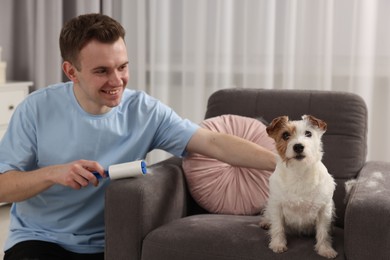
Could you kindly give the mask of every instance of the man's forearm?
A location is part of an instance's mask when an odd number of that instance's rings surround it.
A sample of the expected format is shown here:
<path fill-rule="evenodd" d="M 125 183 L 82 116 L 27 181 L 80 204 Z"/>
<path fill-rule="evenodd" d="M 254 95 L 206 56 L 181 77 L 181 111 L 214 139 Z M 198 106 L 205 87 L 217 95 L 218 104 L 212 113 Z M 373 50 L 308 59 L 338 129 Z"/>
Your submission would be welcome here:
<path fill-rule="evenodd" d="M 223 152 L 220 159 L 234 166 L 262 169 L 272 171 L 275 169 L 276 161 L 276 154 L 269 150 L 259 145 L 249 141 L 230 135 L 222 134 L 221 139 L 215 141 L 219 143 L 217 144 Z"/>
<path fill-rule="evenodd" d="M 104 178 L 104 169 L 100 164 L 95 161 L 85 160 L 78 160 L 66 164 L 49 166 L 28 172 L 18 171 L 10 171 L 0 174 L 0 202 L 15 202 L 25 200 L 34 196 L 56 184 L 70 187 L 77 190 L 87 186 L 90 184 L 97 186 L 99 182 L 96 176 L 91 172 L 97 172 Z"/>
<path fill-rule="evenodd" d="M 276 161 L 276 154 L 269 150 L 254 143 L 232 135 L 218 133 L 200 128 L 191 139 L 187 147 L 188 151 L 202 154 L 222 161 L 234 166 L 253 168 L 272 171 L 275 169 Z"/>
<path fill-rule="evenodd" d="M 15 171 L 10 171 L 0 174 L 0 202 L 16 202 L 25 200 L 32 197 L 45 190 L 49 188 L 53 184 L 47 177 L 47 169 L 42 169 L 34 171 L 29 172 Z"/>

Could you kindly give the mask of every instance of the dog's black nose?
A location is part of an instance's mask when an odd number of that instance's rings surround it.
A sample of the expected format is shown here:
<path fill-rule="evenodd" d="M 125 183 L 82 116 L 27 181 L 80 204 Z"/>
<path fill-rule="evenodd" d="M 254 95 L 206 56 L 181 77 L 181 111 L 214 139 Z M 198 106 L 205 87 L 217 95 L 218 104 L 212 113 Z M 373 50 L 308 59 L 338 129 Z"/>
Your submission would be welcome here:
<path fill-rule="evenodd" d="M 296 144 L 293 146 L 293 150 L 297 153 L 299 154 L 303 152 L 304 148 L 305 147 L 301 144 Z"/>

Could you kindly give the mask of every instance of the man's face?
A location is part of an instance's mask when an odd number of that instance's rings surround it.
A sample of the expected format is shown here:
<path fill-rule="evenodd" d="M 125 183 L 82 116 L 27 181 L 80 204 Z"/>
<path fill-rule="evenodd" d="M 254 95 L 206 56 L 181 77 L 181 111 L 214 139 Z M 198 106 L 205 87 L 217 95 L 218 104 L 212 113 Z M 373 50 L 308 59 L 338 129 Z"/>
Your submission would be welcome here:
<path fill-rule="evenodd" d="M 128 71 L 128 59 L 126 47 L 122 38 L 119 38 L 115 43 L 103 43 L 93 40 L 80 50 L 78 70 L 73 65 L 74 71 L 74 78 L 72 79 L 74 83 L 74 91 L 78 102 L 85 111 L 91 114 L 102 114 L 108 112 L 114 107 L 120 104 L 123 92 L 127 84 L 129 76 Z"/>

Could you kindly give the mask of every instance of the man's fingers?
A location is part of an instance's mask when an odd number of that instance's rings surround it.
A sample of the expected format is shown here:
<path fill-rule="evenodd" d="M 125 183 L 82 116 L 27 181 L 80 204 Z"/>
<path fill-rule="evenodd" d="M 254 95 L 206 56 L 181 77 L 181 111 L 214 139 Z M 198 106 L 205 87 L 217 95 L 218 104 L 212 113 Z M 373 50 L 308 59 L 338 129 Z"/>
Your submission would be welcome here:
<path fill-rule="evenodd" d="M 70 173 L 68 177 L 69 182 L 68 183 L 72 188 L 79 189 L 83 187 L 85 187 L 89 185 L 89 183 L 94 184 L 92 185 L 97 186 L 99 182 L 92 172 L 93 171 L 102 170 L 99 168 L 102 168 L 98 163 L 90 161 L 82 160 L 77 163 L 73 164 L 70 170 Z"/>

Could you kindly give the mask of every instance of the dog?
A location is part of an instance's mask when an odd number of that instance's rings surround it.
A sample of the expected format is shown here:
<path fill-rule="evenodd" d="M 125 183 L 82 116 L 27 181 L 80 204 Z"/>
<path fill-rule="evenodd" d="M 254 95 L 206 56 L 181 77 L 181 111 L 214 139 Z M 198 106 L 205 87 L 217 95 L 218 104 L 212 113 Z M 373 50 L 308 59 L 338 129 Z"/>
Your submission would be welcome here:
<path fill-rule="evenodd" d="M 331 227 L 334 216 L 334 203 L 332 199 L 336 184 L 334 180 L 322 162 L 323 151 L 321 138 L 327 129 L 327 123 L 310 115 L 303 115 L 302 120 L 290 121 L 288 116 L 281 116 L 274 119 L 266 129 L 269 136 L 274 139 L 279 156 L 275 170 L 269 180 L 270 194 L 260 222 L 261 227 L 268 230 L 270 237 L 269 248 L 276 253 L 281 253 L 287 250 L 287 243 L 286 234 L 310 235 L 315 234 L 316 238 L 315 250 L 320 255 L 327 258 L 336 258 L 337 252 L 332 248 Z"/>

